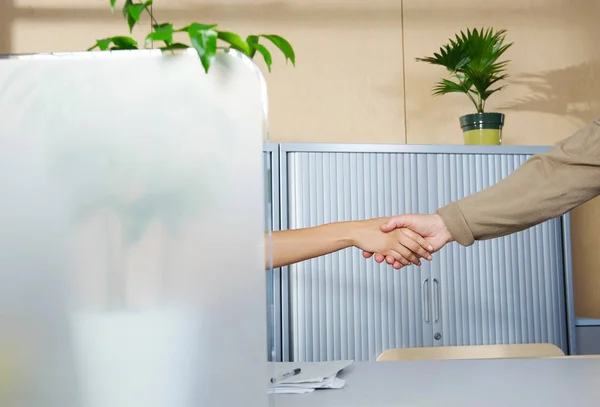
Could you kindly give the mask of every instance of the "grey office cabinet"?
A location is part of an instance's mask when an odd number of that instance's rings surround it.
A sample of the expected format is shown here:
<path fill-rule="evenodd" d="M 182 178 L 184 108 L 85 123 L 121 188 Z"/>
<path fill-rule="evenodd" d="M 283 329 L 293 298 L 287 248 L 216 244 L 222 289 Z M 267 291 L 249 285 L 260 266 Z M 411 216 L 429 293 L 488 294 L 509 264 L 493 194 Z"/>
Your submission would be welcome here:
<path fill-rule="evenodd" d="M 363 258 L 359 250 L 350 249 L 288 267 L 282 275 L 282 335 L 284 360 L 310 361 L 339 359 L 372 360 L 383 350 L 396 347 L 550 342 L 569 352 L 569 330 L 572 308 L 569 304 L 568 268 L 565 261 L 569 249 L 565 231 L 565 216 L 508 237 L 477 243 L 468 249 L 452 243 L 421 267 L 409 267 L 399 271 Z M 494 184 L 517 168 L 532 154 L 544 148 L 514 147 L 340 145 L 313 144 L 280 144 L 282 228 L 294 229 L 338 221 L 355 220 L 405 213 L 431 213 L 441 206 Z"/>
<path fill-rule="evenodd" d="M 576 321 L 576 337 L 578 354 L 585 355 L 600 355 L 600 320 L 587 318 L 578 318 Z"/>

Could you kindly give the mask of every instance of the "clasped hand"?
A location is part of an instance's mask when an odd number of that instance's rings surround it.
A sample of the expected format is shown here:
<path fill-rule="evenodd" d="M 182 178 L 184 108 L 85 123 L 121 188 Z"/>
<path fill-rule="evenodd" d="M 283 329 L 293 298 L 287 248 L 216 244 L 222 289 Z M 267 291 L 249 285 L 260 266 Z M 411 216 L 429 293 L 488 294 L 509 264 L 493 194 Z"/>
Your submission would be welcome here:
<path fill-rule="evenodd" d="M 437 214 L 421 215 L 415 214 L 393 216 L 380 224 L 380 230 L 386 234 L 387 238 L 383 242 L 380 238 L 370 243 L 356 245 L 363 250 L 363 256 L 368 259 L 374 255 L 374 260 L 379 263 L 385 261 L 395 269 L 399 269 L 410 264 L 421 266 L 420 259 L 432 260 L 431 255 L 441 249 L 444 245 L 453 240 L 442 218 Z M 385 246 L 384 250 L 378 249 Z"/>

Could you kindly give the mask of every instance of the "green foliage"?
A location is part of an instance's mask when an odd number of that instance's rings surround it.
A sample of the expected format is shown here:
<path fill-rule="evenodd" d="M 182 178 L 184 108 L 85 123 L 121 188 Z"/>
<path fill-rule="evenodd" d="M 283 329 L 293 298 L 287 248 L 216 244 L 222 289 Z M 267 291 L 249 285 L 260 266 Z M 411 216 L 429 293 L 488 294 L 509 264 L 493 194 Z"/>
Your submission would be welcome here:
<path fill-rule="evenodd" d="M 468 29 L 466 33 L 462 31 L 430 57 L 417 58 L 417 61 L 424 62 L 445 67 L 449 72 L 453 80 L 443 79 L 433 88 L 433 95 L 443 95 L 449 93 L 465 93 L 476 107 L 478 113 L 484 113 L 485 103 L 491 95 L 503 89 L 506 85 L 493 87 L 497 83 L 507 78 L 506 69 L 508 61 L 499 61 L 500 58 L 513 43 L 505 43 L 506 29 L 496 31 L 492 28 L 482 30 Z"/>
<path fill-rule="evenodd" d="M 243 53 L 252 58 L 258 53 L 262 56 L 270 73 L 273 60 L 271 53 L 265 46 L 258 41 L 262 38 L 269 41 L 282 53 L 286 60 L 291 62 L 295 67 L 295 51 L 289 42 L 281 36 L 270 34 L 251 35 L 244 39 L 236 33 L 218 30 L 216 24 L 208 24 L 192 23 L 182 28 L 176 28 L 170 23 L 158 23 L 154 15 L 152 7 L 152 0 L 142 1 L 124 0 L 122 14 L 128 25 L 130 34 L 136 26 L 138 26 L 143 14 L 148 14 L 152 25 L 152 31 L 146 36 L 143 47 L 154 47 L 156 42 L 161 50 L 168 51 L 190 48 L 190 45 L 175 40 L 176 35 L 181 34 L 187 37 L 191 46 L 196 50 L 205 71 L 209 71 L 211 63 L 219 49 L 219 41 L 226 46 L 226 50 L 233 49 Z M 115 36 L 97 40 L 88 50 L 130 50 L 139 48 L 137 41 L 127 36 Z M 110 0 L 110 9 L 114 12 L 116 5 L 116 0 Z"/>

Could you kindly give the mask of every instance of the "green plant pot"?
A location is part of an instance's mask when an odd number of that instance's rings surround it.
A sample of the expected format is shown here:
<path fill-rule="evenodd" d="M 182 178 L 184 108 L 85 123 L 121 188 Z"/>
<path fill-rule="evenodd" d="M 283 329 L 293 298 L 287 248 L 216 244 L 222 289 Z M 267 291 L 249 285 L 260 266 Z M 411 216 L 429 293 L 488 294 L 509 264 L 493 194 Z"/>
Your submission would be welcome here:
<path fill-rule="evenodd" d="M 470 114 L 462 116 L 459 120 L 464 136 L 464 143 L 467 145 L 502 145 L 502 130 L 504 122 L 504 114 L 500 113 L 478 113 L 476 114 Z"/>

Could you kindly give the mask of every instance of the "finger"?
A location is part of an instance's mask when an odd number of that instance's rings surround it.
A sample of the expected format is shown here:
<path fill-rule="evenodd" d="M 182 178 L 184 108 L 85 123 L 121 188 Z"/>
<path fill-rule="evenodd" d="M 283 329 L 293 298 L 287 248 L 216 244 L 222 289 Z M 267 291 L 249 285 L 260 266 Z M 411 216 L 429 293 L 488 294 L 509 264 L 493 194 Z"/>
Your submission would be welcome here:
<path fill-rule="evenodd" d="M 392 265 L 397 261 L 406 266 L 410 265 L 410 262 L 405 258 L 398 253 L 392 250 L 390 250 L 390 255 L 389 253 L 386 257 L 386 262 L 390 265 Z"/>
<path fill-rule="evenodd" d="M 403 228 L 400 232 L 409 239 L 403 239 L 401 238 L 399 243 L 407 248 L 412 252 L 423 258 L 428 260 L 432 260 L 431 252 L 433 252 L 434 248 L 428 241 L 418 234 L 409 229 Z"/>
<path fill-rule="evenodd" d="M 397 243 L 392 246 L 392 249 L 398 253 L 402 258 L 406 259 L 409 263 L 409 264 L 413 264 L 417 266 L 421 266 L 421 262 L 418 256 L 416 255 L 407 248 L 401 244 Z"/>
<path fill-rule="evenodd" d="M 375 260 L 377 263 L 381 263 L 385 260 L 385 256 L 384 255 L 380 253 L 376 253 L 375 256 Z"/>
<path fill-rule="evenodd" d="M 392 266 L 394 269 L 398 270 L 404 267 L 401 263 L 396 261 Z"/>
<path fill-rule="evenodd" d="M 406 225 L 402 221 L 402 217 L 400 216 L 394 216 L 389 219 L 386 223 L 380 226 L 381 231 L 386 232 L 390 232 L 398 228 L 406 227 Z"/>
<path fill-rule="evenodd" d="M 362 254 L 365 259 L 367 259 L 373 256 L 373 253 L 365 251 L 363 251 Z"/>
<path fill-rule="evenodd" d="M 398 243 L 393 246 L 393 249 L 402 257 L 408 261 L 412 264 L 419 266 L 421 266 L 421 263 L 418 257 L 409 249 L 401 244 Z"/>

